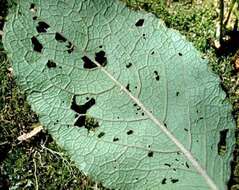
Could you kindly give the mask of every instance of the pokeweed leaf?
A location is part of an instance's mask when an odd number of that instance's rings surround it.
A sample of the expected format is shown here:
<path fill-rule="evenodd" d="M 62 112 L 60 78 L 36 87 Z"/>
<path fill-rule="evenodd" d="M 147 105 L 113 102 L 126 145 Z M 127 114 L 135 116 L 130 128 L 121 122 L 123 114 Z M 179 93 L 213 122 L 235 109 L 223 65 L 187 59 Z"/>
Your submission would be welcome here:
<path fill-rule="evenodd" d="M 102 182 L 104 186 L 116 189 L 184 189 L 188 190 L 205 189 L 224 189 L 229 178 L 230 172 L 229 164 L 234 140 L 234 124 L 231 114 L 231 106 L 224 100 L 225 94 L 219 86 L 219 79 L 208 70 L 207 61 L 203 60 L 193 46 L 182 37 L 178 32 L 171 29 L 167 29 L 163 23 L 153 15 L 130 10 L 123 4 L 114 0 L 72 0 L 68 1 L 24 0 L 19 3 L 8 17 L 4 30 L 3 42 L 9 57 L 12 62 L 15 75 L 18 81 L 28 96 L 28 100 L 34 110 L 39 116 L 40 121 L 59 144 L 67 150 L 80 169 L 95 180 Z"/>

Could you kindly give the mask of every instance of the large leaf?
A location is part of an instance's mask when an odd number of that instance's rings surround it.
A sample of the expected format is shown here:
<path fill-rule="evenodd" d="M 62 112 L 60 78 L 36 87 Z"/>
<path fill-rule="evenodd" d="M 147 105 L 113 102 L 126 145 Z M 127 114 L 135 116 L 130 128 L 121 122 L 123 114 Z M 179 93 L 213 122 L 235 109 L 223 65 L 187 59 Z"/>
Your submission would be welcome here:
<path fill-rule="evenodd" d="M 234 125 L 230 112 L 232 107 L 224 100 L 225 94 L 219 87 L 219 79 L 208 70 L 206 61 L 202 59 L 193 46 L 189 43 L 177 32 L 166 28 L 164 24 L 153 15 L 140 12 L 131 11 L 122 4 L 113 0 L 89 0 L 51 1 L 45 0 L 33 1 L 23 0 L 9 16 L 4 31 L 4 45 L 12 62 L 15 74 L 19 83 L 28 95 L 28 99 L 33 109 L 39 116 L 41 122 L 48 130 L 60 145 L 66 149 L 82 171 L 101 182 L 107 187 L 118 189 L 201 189 L 224 189 L 230 174 L 229 164 L 233 142 L 233 131 Z"/>

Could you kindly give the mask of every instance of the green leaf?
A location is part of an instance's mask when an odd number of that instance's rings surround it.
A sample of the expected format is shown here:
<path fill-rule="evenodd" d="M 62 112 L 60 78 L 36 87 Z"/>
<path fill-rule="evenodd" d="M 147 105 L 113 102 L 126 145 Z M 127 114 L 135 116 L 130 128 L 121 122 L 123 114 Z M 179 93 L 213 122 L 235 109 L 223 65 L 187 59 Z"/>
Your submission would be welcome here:
<path fill-rule="evenodd" d="M 80 169 L 95 180 L 102 182 L 104 186 L 117 189 L 186 189 L 190 190 L 203 189 L 225 189 L 230 173 L 230 163 L 232 148 L 234 141 L 234 130 L 235 125 L 231 115 L 231 107 L 225 100 L 225 94 L 219 86 L 219 79 L 208 70 L 207 61 L 203 60 L 193 46 L 182 37 L 178 32 L 171 29 L 167 29 L 163 23 L 153 15 L 129 10 L 125 5 L 117 1 L 108 0 L 30 1 L 21 1 L 8 17 L 4 30 L 3 42 L 9 57 L 12 62 L 16 78 L 26 93 L 33 110 L 38 114 L 41 122 L 48 130 L 59 144 L 67 150 Z"/>

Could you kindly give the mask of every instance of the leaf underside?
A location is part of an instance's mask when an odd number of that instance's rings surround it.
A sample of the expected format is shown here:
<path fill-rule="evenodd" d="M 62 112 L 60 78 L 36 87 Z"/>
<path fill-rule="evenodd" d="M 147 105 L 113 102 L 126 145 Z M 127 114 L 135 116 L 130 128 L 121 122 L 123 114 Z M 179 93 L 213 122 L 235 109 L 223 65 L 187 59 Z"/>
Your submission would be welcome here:
<path fill-rule="evenodd" d="M 5 26 L 3 40 L 5 48 L 12 62 L 16 78 L 26 93 L 33 110 L 38 114 L 41 122 L 48 130 L 60 145 L 66 149 L 82 171 L 109 188 L 122 189 L 177 189 L 200 190 L 209 188 L 203 177 L 199 175 L 190 162 L 178 148 L 160 129 L 135 101 L 131 99 L 125 91 L 103 72 L 95 63 L 99 64 L 131 94 L 138 100 L 192 153 L 220 189 L 224 189 L 230 174 L 229 164 L 234 140 L 233 130 L 235 126 L 231 114 L 231 106 L 224 100 L 225 95 L 219 86 L 219 79 L 210 72 L 207 67 L 207 61 L 203 60 L 193 46 L 188 42 L 176 31 L 166 28 L 164 24 L 153 15 L 129 10 L 124 4 L 110 0 L 30 1 L 26 0 L 19 3 L 8 17 L 8 21 Z"/>

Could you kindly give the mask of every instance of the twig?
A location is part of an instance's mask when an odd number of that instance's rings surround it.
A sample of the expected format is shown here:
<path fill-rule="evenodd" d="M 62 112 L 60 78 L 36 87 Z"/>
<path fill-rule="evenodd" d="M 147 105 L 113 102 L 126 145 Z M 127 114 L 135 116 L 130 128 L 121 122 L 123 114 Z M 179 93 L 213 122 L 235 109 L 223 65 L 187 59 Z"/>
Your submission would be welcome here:
<path fill-rule="evenodd" d="M 35 190 L 39 190 L 39 188 L 37 176 L 37 167 L 35 159 L 35 157 L 36 151 L 34 154 L 34 160 L 33 158 L 34 166 L 34 172 L 35 182 L 35 186 L 36 184 Z"/>
<path fill-rule="evenodd" d="M 33 129 L 33 130 L 28 133 L 25 133 L 17 138 L 19 141 L 25 141 L 31 138 L 36 135 L 41 131 L 43 130 L 43 126 L 39 125 L 38 126 Z"/>

